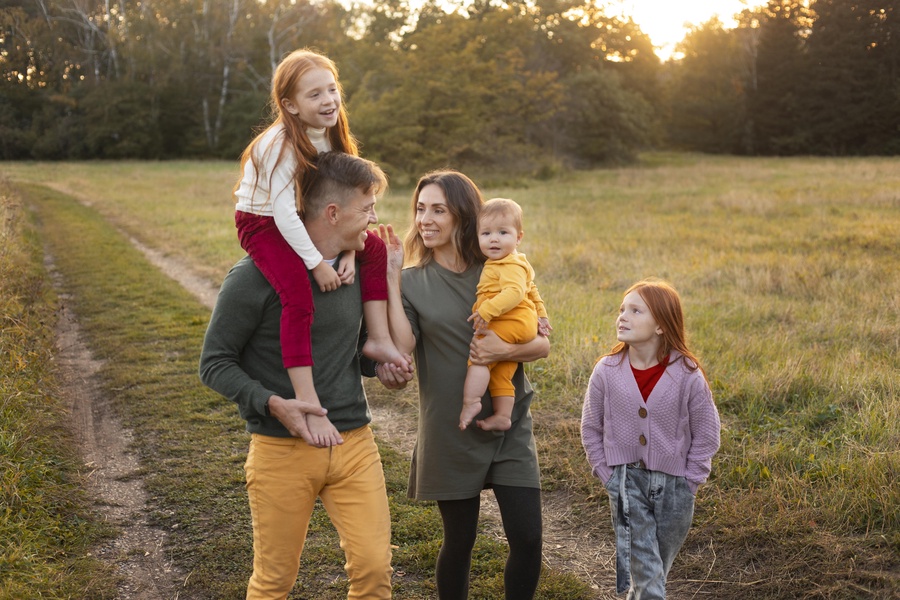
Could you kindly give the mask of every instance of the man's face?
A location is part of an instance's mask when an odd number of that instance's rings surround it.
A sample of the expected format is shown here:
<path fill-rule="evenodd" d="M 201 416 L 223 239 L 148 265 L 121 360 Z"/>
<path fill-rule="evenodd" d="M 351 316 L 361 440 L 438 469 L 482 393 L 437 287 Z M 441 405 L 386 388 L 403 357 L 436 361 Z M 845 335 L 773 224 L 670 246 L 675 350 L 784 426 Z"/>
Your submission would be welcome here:
<path fill-rule="evenodd" d="M 367 234 L 368 225 L 377 223 L 377 217 L 375 212 L 376 196 L 370 191 L 364 191 L 357 189 L 352 192 L 350 198 L 341 211 L 337 226 L 338 232 L 342 240 L 342 250 L 347 251 L 351 250 L 360 251 L 364 250 Z"/>

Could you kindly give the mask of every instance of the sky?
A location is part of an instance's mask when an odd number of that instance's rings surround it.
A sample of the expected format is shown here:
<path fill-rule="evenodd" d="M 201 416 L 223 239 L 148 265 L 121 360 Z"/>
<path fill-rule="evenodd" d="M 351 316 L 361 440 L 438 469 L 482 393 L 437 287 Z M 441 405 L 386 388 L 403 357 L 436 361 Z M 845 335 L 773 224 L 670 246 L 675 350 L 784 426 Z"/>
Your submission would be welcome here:
<path fill-rule="evenodd" d="M 733 15 L 748 7 L 764 4 L 764 0 L 620 0 L 622 14 L 631 17 L 651 39 L 654 45 L 658 47 L 657 54 L 663 60 L 668 59 L 674 51 L 674 45 L 683 39 L 689 25 L 698 25 L 709 20 L 716 13 L 727 28 L 734 25 Z"/>

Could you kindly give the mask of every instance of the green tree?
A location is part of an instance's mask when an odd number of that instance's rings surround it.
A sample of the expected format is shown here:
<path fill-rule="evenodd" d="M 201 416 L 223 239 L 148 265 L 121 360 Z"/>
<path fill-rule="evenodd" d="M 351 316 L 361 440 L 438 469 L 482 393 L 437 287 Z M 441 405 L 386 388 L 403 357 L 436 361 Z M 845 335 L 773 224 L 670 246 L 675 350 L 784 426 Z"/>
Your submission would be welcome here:
<path fill-rule="evenodd" d="M 754 149 L 761 154 L 793 154 L 810 151 L 809 137 L 805 124 L 802 99 L 807 85 L 807 64 L 804 52 L 804 41 L 808 35 L 811 21 L 808 9 L 796 0 L 771 0 L 756 16 L 759 21 L 759 35 L 754 68 L 755 80 L 748 92 L 748 111 L 751 117 L 751 136 Z"/>
<path fill-rule="evenodd" d="M 669 99 L 669 142 L 676 147 L 715 153 L 739 152 L 747 148 L 743 146 L 746 121 L 745 97 L 749 74 L 746 68 L 745 51 L 740 31 L 725 29 L 721 21 L 716 18 L 692 28 L 677 48 L 685 57 L 669 65 L 670 73 L 667 95 Z"/>
<path fill-rule="evenodd" d="M 811 147 L 817 153 L 840 155 L 862 153 L 878 153 L 900 149 L 896 141 L 900 132 L 900 77 L 897 69 L 900 28 L 898 24 L 894 4 L 889 2 L 838 0 L 819 0 L 812 5 L 815 19 L 807 45 L 809 70 L 803 105 L 807 120 Z"/>

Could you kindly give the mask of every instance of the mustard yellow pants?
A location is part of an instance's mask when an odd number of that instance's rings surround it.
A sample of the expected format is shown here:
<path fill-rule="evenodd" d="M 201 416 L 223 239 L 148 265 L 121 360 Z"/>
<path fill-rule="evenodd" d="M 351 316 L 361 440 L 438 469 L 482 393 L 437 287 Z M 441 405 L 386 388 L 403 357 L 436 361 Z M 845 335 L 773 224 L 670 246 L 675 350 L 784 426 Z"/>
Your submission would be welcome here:
<path fill-rule="evenodd" d="M 520 305 L 490 321 L 488 328 L 493 331 L 504 341 L 515 344 L 528 343 L 537 336 L 537 314 L 533 309 Z M 515 388 L 511 381 L 519 363 L 506 361 L 488 364 L 491 373 L 490 377 L 489 390 L 492 397 L 505 396 L 515 396 Z M 472 309 L 476 311 L 485 298 L 479 298 Z"/>
<path fill-rule="evenodd" d="M 298 438 L 280 438 L 253 434 L 245 467 L 246 481 L 252 520 L 254 557 L 253 570 L 246 596 L 248 600 L 285 599 L 293 587 L 298 575 L 301 555 L 315 501 L 319 497 L 340 536 L 340 545 L 346 556 L 345 570 L 350 582 L 348 599 L 386 599 L 391 597 L 391 580 L 390 517 L 381 459 L 370 427 L 341 432 L 344 444 L 329 448 L 314 448 Z"/>

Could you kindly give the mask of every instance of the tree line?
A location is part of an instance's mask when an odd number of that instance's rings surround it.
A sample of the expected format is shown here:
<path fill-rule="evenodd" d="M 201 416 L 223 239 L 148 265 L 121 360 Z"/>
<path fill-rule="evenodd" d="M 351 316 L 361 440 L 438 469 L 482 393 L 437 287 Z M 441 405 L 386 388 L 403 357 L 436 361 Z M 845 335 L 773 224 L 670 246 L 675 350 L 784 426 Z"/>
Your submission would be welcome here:
<path fill-rule="evenodd" d="M 630 161 L 642 149 L 671 147 L 712 152 L 754 154 L 894 154 L 900 152 L 900 28 L 893 2 L 834 0 L 775 0 L 741 14 L 738 27 L 729 29 L 716 19 L 693 29 L 680 46 L 684 59 L 661 63 L 649 39 L 633 21 L 612 15 L 599 3 L 581 0 L 472 0 L 451 10 L 436 0 L 412 7 L 408 0 L 381 0 L 349 6 L 331 0 L 0 0 L 0 159 L 86 159 L 210 157 L 235 158 L 266 118 L 270 77 L 281 56 L 298 47 L 312 47 L 329 55 L 339 66 L 352 126 L 365 154 L 391 171 L 413 173 L 444 165 L 549 174 L 560 168 Z"/>

